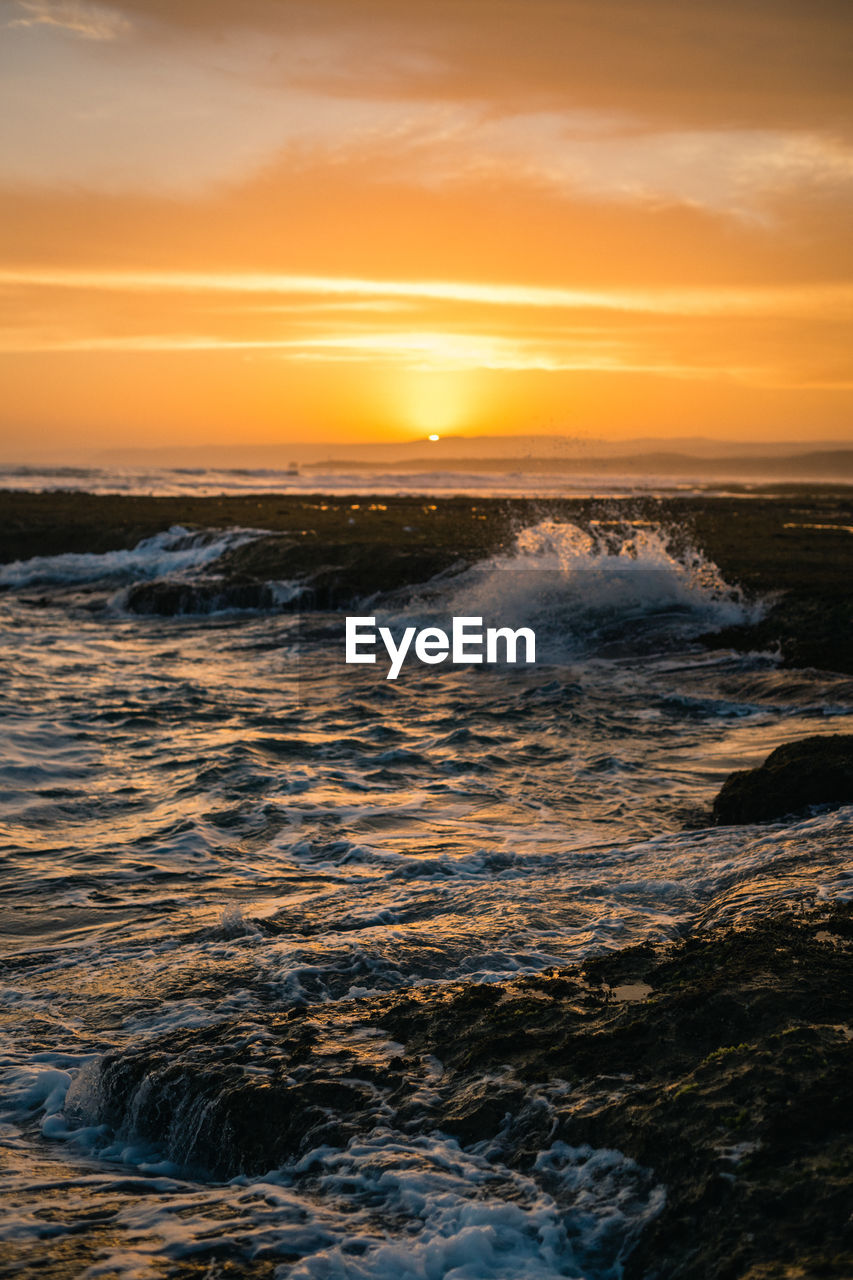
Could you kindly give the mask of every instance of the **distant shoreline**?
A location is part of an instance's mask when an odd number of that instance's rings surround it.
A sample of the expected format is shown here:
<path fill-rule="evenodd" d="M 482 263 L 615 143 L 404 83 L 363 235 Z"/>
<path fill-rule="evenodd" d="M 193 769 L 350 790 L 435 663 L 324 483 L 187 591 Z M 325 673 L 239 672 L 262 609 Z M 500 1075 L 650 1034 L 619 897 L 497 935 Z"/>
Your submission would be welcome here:
<path fill-rule="evenodd" d="M 440 473 L 478 472 L 582 475 L 629 475 L 653 480 L 665 476 L 688 480 L 698 477 L 731 483 L 754 477 L 785 477 L 795 482 L 801 479 L 824 479 L 829 484 L 848 476 L 853 484 L 853 449 L 786 454 L 782 456 L 762 455 L 707 457 L 677 452 L 644 453 L 610 456 L 568 457 L 526 456 L 492 457 L 462 456 L 437 462 L 436 456 L 425 455 L 373 463 L 369 471 L 377 476 L 417 471 Z M 364 460 L 330 458 L 301 464 L 304 472 L 357 471 L 366 469 Z"/>
<path fill-rule="evenodd" d="M 223 457 L 216 449 L 210 458 L 148 460 L 138 455 L 117 464 L 95 459 L 78 463 L 0 462 L 0 490 L 8 479 L 32 477 L 141 476 L 161 474 L 215 476 L 297 477 L 349 474 L 381 482 L 389 477 L 424 474 L 446 477 L 472 475 L 518 475 L 596 478 L 629 477 L 652 486 L 661 481 L 738 484 L 768 482 L 853 483 L 853 448 L 794 450 L 784 453 L 756 451 L 715 454 L 663 449 L 625 453 L 577 453 L 543 454 L 540 450 L 503 455 L 459 452 L 457 440 L 433 446 L 430 452 L 371 456 L 360 450 L 305 457 L 285 463 L 275 455 Z"/>

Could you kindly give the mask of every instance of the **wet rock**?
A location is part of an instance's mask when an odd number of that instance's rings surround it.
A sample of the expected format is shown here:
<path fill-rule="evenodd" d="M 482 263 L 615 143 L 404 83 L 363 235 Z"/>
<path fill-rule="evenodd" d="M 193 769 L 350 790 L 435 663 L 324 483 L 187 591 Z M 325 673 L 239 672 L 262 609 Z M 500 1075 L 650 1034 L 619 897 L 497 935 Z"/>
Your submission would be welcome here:
<path fill-rule="evenodd" d="M 498 1132 L 516 1114 L 523 1103 L 526 1090 L 520 1083 L 500 1081 L 489 1079 L 476 1079 L 469 1085 L 462 1087 L 454 1097 L 452 1103 L 442 1112 L 442 1127 L 464 1144 L 480 1141 L 484 1135 L 490 1136 Z"/>
<path fill-rule="evenodd" d="M 398 1089 L 403 1078 L 400 1069 L 364 1054 L 358 1041 L 351 1047 L 323 1033 L 317 1023 L 296 1009 L 288 1015 L 273 1015 L 262 1025 L 237 1019 L 153 1041 L 140 1041 L 123 1051 L 107 1054 L 100 1065 L 94 1120 L 110 1125 L 116 1134 L 158 1144 L 171 1160 L 189 1168 L 201 1168 L 216 1176 L 263 1172 L 293 1160 L 320 1146 L 345 1146 L 350 1138 L 375 1126 L 382 1119 L 384 1099 Z"/>
<path fill-rule="evenodd" d="M 570 1144 L 617 1149 L 649 1169 L 667 1187 L 667 1206 L 646 1229 L 625 1265 L 625 1280 L 720 1280 L 757 1275 L 818 1274 L 845 1280 L 853 1271 L 853 915 L 842 906 L 825 916 L 772 918 L 747 928 L 692 936 L 664 953 L 641 947 L 589 961 L 581 975 L 571 970 L 505 984 L 502 1000 L 476 1008 L 463 989 L 421 1003 L 390 1001 L 381 1025 L 416 1051 L 431 1043 L 443 1045 L 447 1098 L 476 1070 L 485 1073 L 501 1062 L 513 1082 L 527 1086 L 521 1111 L 530 1107 L 536 1093 L 549 1099 L 553 1136 Z M 629 980 L 652 989 L 643 1001 L 615 1001 L 611 992 Z M 500 1131 L 511 1150 L 502 1158 L 523 1161 L 527 1143 L 516 1147 L 512 1122 Z M 510 1035 L 526 1003 L 528 1035 Z"/>
<path fill-rule="evenodd" d="M 203 614 L 233 610 L 269 610 L 276 607 L 277 601 L 273 587 L 267 582 L 241 581 L 227 581 L 220 578 L 186 581 L 163 579 L 136 584 L 128 589 L 124 606 L 130 613 L 170 617 L 182 615 Z"/>
<path fill-rule="evenodd" d="M 583 966 L 478 987 L 460 983 L 264 1014 L 141 1041 L 104 1057 L 96 1083 L 96 1120 L 128 1138 L 136 1135 L 161 1144 L 173 1160 L 203 1166 L 220 1177 L 261 1172 L 389 1125 L 411 1137 L 443 1131 L 467 1146 L 487 1142 L 501 1163 L 536 1178 L 537 1159 L 553 1142 L 622 1152 L 666 1187 L 666 1204 L 619 1263 L 626 1280 L 738 1280 L 760 1276 L 813 1275 L 850 1280 L 853 1260 L 853 905 L 841 904 L 830 909 L 761 920 L 748 926 L 692 935 L 667 948 L 637 947 L 591 960 Z M 643 999 L 621 1000 L 613 995 L 627 984 L 643 990 Z"/>
<path fill-rule="evenodd" d="M 410 539 L 399 534 L 385 542 L 348 529 L 343 540 L 329 543 L 310 537 L 297 541 L 285 536 L 271 535 L 233 549 L 222 557 L 219 567 L 226 578 L 247 576 L 255 580 L 284 580 L 297 577 L 301 585 L 300 608 L 314 610 L 336 610 L 383 593 L 412 587 L 463 563 L 453 547 L 422 546 L 419 539 Z"/>
<path fill-rule="evenodd" d="M 727 779 L 713 804 L 714 821 L 721 824 L 761 822 L 800 812 L 812 805 L 853 803 L 853 734 L 812 737 L 778 747 L 758 768 L 734 773 Z"/>

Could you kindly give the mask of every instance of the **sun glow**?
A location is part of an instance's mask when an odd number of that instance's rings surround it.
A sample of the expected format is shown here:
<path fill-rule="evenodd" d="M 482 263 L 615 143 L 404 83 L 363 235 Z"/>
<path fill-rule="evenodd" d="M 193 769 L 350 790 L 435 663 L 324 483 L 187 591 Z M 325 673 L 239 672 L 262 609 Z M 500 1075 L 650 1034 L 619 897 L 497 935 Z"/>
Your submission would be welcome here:
<path fill-rule="evenodd" d="M 475 371 L 408 369 L 397 374 L 388 375 L 394 379 L 393 399 L 397 412 L 397 419 L 404 423 L 413 436 L 427 436 L 433 443 L 447 433 L 459 430 L 482 416 L 482 382 Z"/>
<path fill-rule="evenodd" d="M 850 361 L 853 284 L 845 267 L 853 157 L 842 49 L 849 43 L 846 14 L 816 18 L 806 6 L 740 5 L 694 6 L 683 22 L 671 0 L 643 4 L 510 0 L 500 5 L 395 5 L 336 0 L 320 4 L 170 5 L 154 0 L 0 0 L 0 132 L 3 244 L 0 265 L 0 442 L 22 461 L 37 447 L 67 456 L 91 448 L 140 448 L 318 441 L 420 440 L 433 436 L 596 432 L 608 438 L 708 435 L 718 439 L 849 440 L 853 386 Z M 756 80 L 753 51 L 763 30 L 773 51 Z"/>

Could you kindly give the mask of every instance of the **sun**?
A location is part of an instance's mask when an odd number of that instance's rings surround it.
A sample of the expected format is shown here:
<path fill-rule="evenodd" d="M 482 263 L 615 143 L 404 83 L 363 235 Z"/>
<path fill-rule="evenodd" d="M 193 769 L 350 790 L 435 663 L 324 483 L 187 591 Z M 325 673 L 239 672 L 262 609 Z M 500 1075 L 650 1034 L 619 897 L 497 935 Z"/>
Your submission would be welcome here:
<path fill-rule="evenodd" d="M 389 400 L 394 404 L 397 419 L 411 437 L 425 439 L 434 445 L 449 433 L 455 433 L 468 423 L 476 407 L 478 396 L 478 378 L 474 371 L 458 369 L 450 370 L 428 370 L 419 368 L 394 371 L 385 383 Z"/>

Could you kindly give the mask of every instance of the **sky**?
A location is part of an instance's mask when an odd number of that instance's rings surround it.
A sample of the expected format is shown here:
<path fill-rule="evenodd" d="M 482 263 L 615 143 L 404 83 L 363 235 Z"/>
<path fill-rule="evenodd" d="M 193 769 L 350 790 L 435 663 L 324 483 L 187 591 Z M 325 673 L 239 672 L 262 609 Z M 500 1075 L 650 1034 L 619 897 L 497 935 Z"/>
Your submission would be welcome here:
<path fill-rule="evenodd" d="M 114 5 L 71 0 L 0 0 L 0 454 L 14 460 L 91 448 L 418 440 L 426 435 L 538 433 L 609 439 L 702 435 L 728 441 L 853 441 L 853 236 L 853 9 L 848 0 L 451 0 L 124 0 Z"/>

